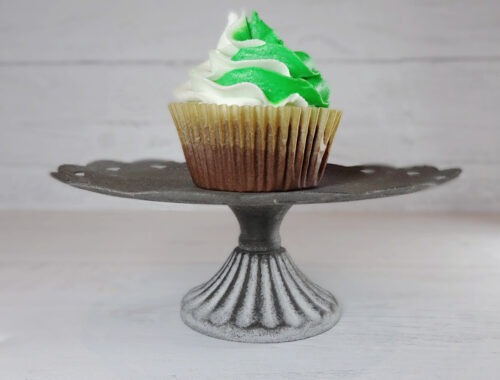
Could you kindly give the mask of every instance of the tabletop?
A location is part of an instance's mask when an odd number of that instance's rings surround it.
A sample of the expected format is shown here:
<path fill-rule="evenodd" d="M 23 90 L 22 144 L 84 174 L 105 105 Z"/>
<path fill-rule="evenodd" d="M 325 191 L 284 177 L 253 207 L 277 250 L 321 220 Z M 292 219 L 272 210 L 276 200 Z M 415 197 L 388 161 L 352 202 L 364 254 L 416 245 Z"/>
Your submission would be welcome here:
<path fill-rule="evenodd" d="M 98 379 L 114 380 L 193 379 L 497 379 L 500 371 L 500 241 L 498 216 L 483 214 L 373 214 L 323 211 L 320 206 L 306 206 L 291 211 L 282 228 L 284 245 L 305 273 L 337 296 L 343 308 L 341 321 L 327 333 L 301 341 L 276 344 L 244 344 L 213 339 L 195 332 L 183 324 L 179 316 L 180 300 L 188 289 L 211 276 L 220 266 L 236 243 L 237 225 L 228 208 L 214 206 L 210 210 L 183 212 L 128 211 L 70 212 L 42 211 L 0 211 L 0 378 L 9 380 Z"/>

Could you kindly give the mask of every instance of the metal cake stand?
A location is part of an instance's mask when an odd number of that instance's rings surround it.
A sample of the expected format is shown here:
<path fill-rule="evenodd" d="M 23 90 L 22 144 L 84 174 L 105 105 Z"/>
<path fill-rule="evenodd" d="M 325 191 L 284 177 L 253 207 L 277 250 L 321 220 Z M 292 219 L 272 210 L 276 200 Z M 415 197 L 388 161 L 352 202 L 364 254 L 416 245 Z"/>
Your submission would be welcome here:
<path fill-rule="evenodd" d="M 376 165 L 350 166 L 328 165 L 323 179 L 318 188 L 284 192 L 256 193 L 241 193 L 205 190 L 194 186 L 185 164 L 170 161 L 148 160 L 129 163 L 110 161 L 96 161 L 85 166 L 63 165 L 52 175 L 60 181 L 82 189 L 114 196 L 162 202 L 226 205 L 233 211 L 240 225 L 239 243 L 222 267 L 211 279 L 189 291 L 182 300 L 181 315 L 184 322 L 193 329 L 210 336 L 222 339 L 245 342 L 282 342 L 302 339 L 322 333 L 333 327 L 340 317 L 339 304 L 332 294 L 309 280 L 297 267 L 281 244 L 279 229 L 285 215 L 292 205 L 351 201 L 384 197 L 415 192 L 440 185 L 458 177 L 460 169 L 439 170 L 429 166 L 398 168 Z"/>

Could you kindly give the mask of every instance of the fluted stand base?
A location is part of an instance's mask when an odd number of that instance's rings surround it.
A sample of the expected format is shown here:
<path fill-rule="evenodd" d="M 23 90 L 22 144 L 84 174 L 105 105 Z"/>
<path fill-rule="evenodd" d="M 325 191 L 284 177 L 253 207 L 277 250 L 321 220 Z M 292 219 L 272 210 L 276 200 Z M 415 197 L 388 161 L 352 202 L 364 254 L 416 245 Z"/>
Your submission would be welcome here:
<path fill-rule="evenodd" d="M 181 316 L 184 322 L 194 330 L 213 337 L 228 340 L 253 343 L 282 342 L 304 339 L 324 332 L 332 328 L 339 319 L 340 309 L 333 295 L 307 279 L 292 261 L 284 248 L 264 253 L 251 252 L 236 248 L 216 275 L 206 283 L 191 290 L 182 300 Z"/>

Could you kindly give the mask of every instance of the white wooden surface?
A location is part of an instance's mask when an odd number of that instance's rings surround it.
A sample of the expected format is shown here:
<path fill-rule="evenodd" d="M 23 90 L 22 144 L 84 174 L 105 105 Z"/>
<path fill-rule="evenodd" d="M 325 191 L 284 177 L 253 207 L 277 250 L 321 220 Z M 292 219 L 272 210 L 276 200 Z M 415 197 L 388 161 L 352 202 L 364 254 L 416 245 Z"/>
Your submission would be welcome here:
<path fill-rule="evenodd" d="M 467 379 L 496 380 L 500 371 L 500 253 L 499 217 L 478 214 L 381 214 L 308 212 L 300 209 L 292 210 L 282 227 L 284 241 L 295 260 L 312 279 L 335 293 L 343 304 L 343 315 L 339 324 L 328 333 L 303 341 L 281 344 L 256 345 L 226 342 L 203 336 L 183 325 L 179 316 L 179 300 L 189 288 L 210 277 L 222 263 L 234 245 L 237 232 L 235 218 L 221 207 L 205 212 L 62 212 L 0 211 L 0 378 L 12 380 L 52 380 L 253 379 Z"/>
<path fill-rule="evenodd" d="M 224 0 L 213 2 L 186 0 L 181 2 L 144 0 L 110 1 L 24 1 L 0 2 L 0 208 L 84 208 L 148 208 L 150 204 L 116 200 L 73 191 L 51 180 L 47 173 L 61 163 L 82 163 L 103 158 L 127 160 L 152 157 L 182 159 L 179 143 L 166 108 L 174 87 L 186 79 L 188 69 L 206 58 L 208 49 L 213 48 L 230 9 L 258 9 L 264 19 L 278 30 L 290 46 L 310 52 L 333 88 L 332 105 L 346 112 L 333 148 L 332 160 L 343 164 L 377 162 L 401 165 L 428 163 L 443 166 L 459 166 L 465 169 L 461 180 L 441 191 L 388 201 L 375 201 L 353 209 L 392 210 L 500 210 L 500 169 L 498 107 L 500 96 L 500 1 L 414 1 L 410 0 L 340 1 L 256 1 Z"/>

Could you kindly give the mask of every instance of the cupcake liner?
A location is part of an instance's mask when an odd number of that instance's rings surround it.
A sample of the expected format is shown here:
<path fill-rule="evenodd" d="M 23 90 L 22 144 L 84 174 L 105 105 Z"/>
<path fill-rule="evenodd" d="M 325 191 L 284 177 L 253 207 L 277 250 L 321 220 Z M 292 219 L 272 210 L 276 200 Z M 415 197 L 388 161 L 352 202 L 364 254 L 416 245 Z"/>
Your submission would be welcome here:
<path fill-rule="evenodd" d="M 289 107 L 216 105 L 200 103 L 171 103 L 169 108 L 176 126 L 190 173 L 195 184 L 203 188 L 219 190 L 246 192 L 281 191 L 313 187 L 317 185 L 325 170 L 330 148 L 343 111 L 311 107 Z"/>

